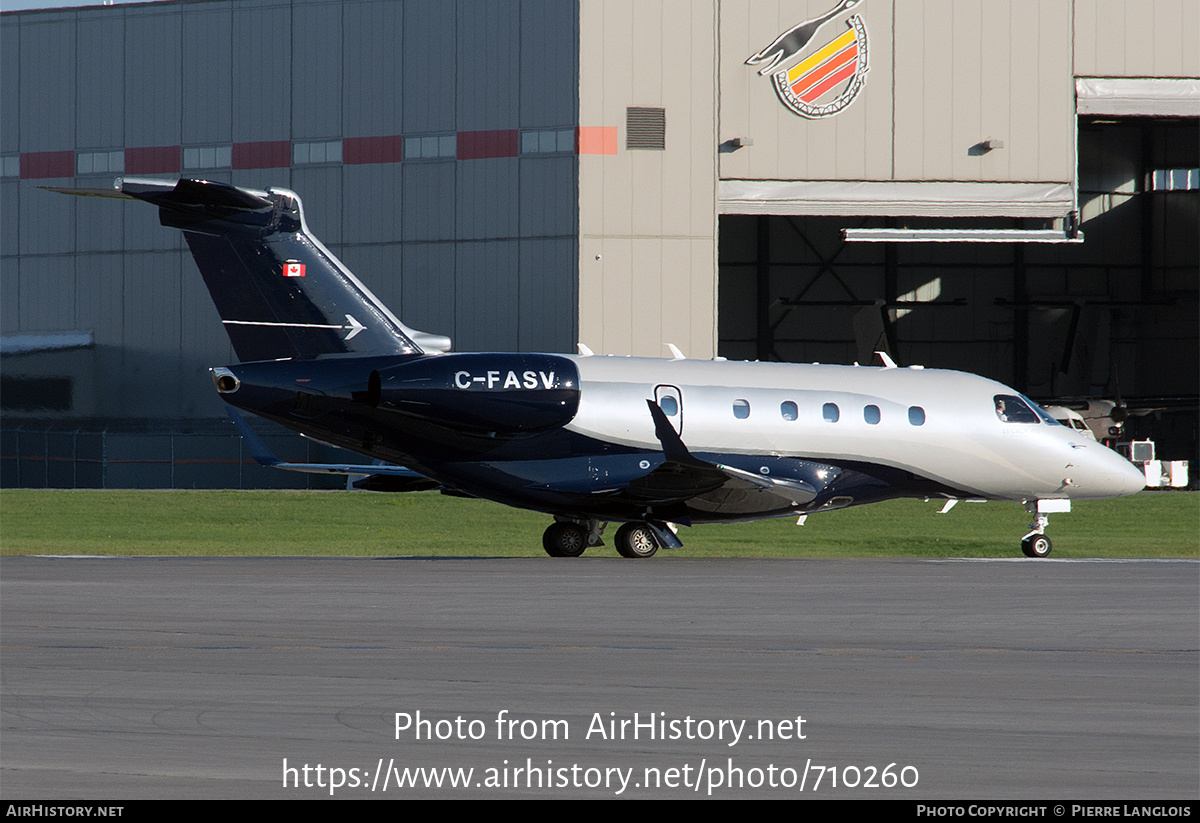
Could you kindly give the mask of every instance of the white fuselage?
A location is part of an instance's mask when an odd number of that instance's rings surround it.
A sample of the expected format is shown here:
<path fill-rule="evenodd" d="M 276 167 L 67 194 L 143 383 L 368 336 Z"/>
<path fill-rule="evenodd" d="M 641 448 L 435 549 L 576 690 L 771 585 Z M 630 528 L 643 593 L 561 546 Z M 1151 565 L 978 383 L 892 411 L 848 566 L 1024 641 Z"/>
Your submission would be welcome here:
<path fill-rule="evenodd" d="M 653 450 L 659 445 L 642 397 L 656 400 L 670 413 L 670 396 L 677 408 L 669 418 L 692 453 L 758 454 L 797 457 L 841 465 L 849 461 L 900 469 L 981 498 L 1014 500 L 1106 498 L 1134 493 L 1145 484 L 1140 472 L 1123 457 L 1055 422 L 1005 422 L 996 410 L 996 397 L 1020 396 L 1013 389 L 991 380 L 962 372 L 924 369 L 586 356 L 573 358 L 582 379 L 579 412 L 566 428 L 601 440 Z"/>

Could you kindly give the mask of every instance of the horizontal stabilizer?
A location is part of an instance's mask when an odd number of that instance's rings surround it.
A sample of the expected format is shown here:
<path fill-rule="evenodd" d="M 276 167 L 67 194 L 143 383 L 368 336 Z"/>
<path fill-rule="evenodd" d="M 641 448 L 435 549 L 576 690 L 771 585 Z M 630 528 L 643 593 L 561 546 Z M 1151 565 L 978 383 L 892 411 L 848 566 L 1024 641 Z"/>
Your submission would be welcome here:
<path fill-rule="evenodd" d="M 301 463 L 283 461 L 272 452 L 261 438 L 233 407 L 228 407 L 227 412 L 255 461 L 261 465 L 304 473 L 344 475 L 366 475 L 365 480 L 370 482 L 359 481 L 355 486 L 369 490 L 392 491 L 413 491 L 439 488 L 440 484 L 404 467 L 383 463 L 367 464 Z"/>

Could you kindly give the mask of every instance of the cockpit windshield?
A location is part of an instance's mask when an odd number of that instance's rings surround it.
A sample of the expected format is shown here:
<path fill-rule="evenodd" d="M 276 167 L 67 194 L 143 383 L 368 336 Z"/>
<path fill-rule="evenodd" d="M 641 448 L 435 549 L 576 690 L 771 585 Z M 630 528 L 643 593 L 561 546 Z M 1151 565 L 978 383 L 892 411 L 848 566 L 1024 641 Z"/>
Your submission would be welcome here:
<path fill-rule="evenodd" d="M 1062 425 L 1035 403 L 1022 395 L 995 395 L 994 402 L 996 415 L 1002 422 L 1035 424 L 1042 422 L 1051 425 Z"/>
<path fill-rule="evenodd" d="M 996 405 L 996 416 L 1006 423 L 1034 423 L 1043 422 L 1050 426 L 1059 426 L 1063 424 L 1057 421 L 1044 409 L 1024 395 L 997 395 L 991 399 Z"/>
<path fill-rule="evenodd" d="M 1020 394 L 1021 399 L 1033 410 L 1044 423 L 1054 426 L 1058 426 L 1062 424 L 1035 402 Z"/>

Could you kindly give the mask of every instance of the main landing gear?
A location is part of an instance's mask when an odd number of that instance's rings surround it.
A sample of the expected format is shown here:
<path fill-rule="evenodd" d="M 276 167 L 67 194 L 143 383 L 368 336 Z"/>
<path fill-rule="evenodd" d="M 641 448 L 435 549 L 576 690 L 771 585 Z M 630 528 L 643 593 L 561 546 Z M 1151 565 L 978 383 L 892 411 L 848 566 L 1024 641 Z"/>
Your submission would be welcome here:
<path fill-rule="evenodd" d="M 602 534 L 606 524 L 595 520 L 584 523 L 562 520 L 551 524 L 543 534 L 543 548 L 550 557 L 579 557 L 589 547 L 603 545 Z M 661 544 L 655 530 L 645 523 L 630 522 L 624 524 L 617 530 L 614 541 L 619 555 L 628 558 L 649 558 L 656 554 Z"/>
<path fill-rule="evenodd" d="M 655 534 L 647 524 L 631 522 L 621 526 L 616 533 L 615 540 L 617 550 L 620 555 L 627 558 L 648 558 L 652 556 L 658 551 L 659 545 Z"/>
<path fill-rule="evenodd" d="M 588 546 L 587 533 L 581 526 L 575 523 L 559 521 L 551 524 L 543 534 L 543 548 L 550 557 L 577 557 L 583 554 Z"/>

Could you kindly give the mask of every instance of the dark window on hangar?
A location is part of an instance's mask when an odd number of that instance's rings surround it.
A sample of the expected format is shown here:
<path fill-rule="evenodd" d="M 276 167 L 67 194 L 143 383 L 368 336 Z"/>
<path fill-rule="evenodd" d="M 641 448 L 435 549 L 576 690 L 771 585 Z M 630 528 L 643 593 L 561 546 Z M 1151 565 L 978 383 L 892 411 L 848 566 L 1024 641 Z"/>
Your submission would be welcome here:
<path fill-rule="evenodd" d="M 665 108 L 628 107 L 627 111 L 626 128 L 626 150 L 640 149 L 665 150 Z"/>
<path fill-rule="evenodd" d="M 0 379 L 0 406 L 7 411 L 69 411 L 72 406 L 72 379 L 64 377 L 43 378 L 35 377 L 13 377 L 5 376 Z"/>

